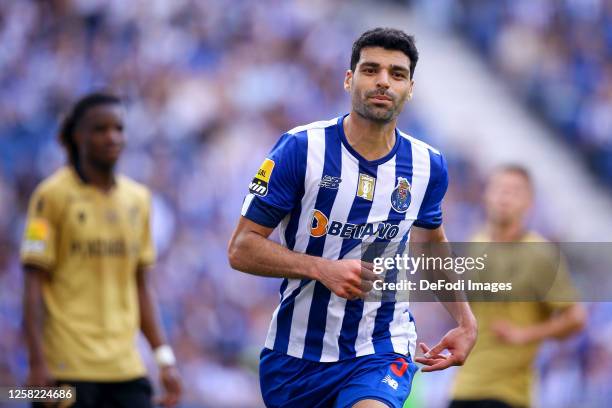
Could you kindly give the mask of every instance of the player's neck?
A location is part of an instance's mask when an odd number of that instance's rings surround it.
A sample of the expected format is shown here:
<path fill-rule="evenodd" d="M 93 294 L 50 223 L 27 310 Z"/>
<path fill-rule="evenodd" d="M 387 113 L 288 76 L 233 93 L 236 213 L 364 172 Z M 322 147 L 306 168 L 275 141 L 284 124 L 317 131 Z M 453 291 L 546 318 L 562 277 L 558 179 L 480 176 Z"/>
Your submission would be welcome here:
<path fill-rule="evenodd" d="M 106 192 L 112 189 L 115 184 L 115 176 L 113 168 L 108 169 L 97 166 L 90 162 L 85 161 L 79 164 L 78 171 L 87 183 L 101 190 Z"/>
<path fill-rule="evenodd" d="M 396 140 L 395 130 L 396 124 L 396 120 L 383 124 L 379 124 L 366 119 L 355 113 L 351 112 L 343 121 L 343 126 L 346 137 L 351 147 L 367 160 L 372 161 L 383 157 L 389 153 L 394 147 Z"/>
<path fill-rule="evenodd" d="M 486 227 L 486 232 L 491 241 L 496 242 L 517 242 L 522 240 L 526 232 L 525 226 L 520 222 L 516 222 L 508 224 L 501 224 L 489 222 Z"/>

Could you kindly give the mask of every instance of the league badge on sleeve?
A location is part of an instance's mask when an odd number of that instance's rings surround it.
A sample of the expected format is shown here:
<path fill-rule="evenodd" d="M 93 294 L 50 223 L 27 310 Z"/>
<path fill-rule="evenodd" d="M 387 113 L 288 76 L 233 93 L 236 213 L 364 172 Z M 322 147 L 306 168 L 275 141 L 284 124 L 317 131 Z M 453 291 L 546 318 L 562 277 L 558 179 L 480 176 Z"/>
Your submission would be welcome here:
<path fill-rule="evenodd" d="M 406 178 L 402 177 L 397 177 L 397 184 L 391 196 L 391 204 L 394 210 L 398 212 L 402 213 L 406 212 L 411 202 L 410 184 Z"/>
<path fill-rule="evenodd" d="M 39 217 L 34 217 L 28 223 L 25 232 L 25 239 L 23 243 L 23 249 L 25 252 L 42 253 L 46 250 L 48 240 L 50 236 L 50 227 L 46 219 Z"/>
<path fill-rule="evenodd" d="M 249 186 L 249 190 L 252 194 L 263 197 L 267 195 L 268 191 L 268 186 L 273 169 L 274 169 L 275 163 L 273 160 L 266 158 L 253 179 Z"/>

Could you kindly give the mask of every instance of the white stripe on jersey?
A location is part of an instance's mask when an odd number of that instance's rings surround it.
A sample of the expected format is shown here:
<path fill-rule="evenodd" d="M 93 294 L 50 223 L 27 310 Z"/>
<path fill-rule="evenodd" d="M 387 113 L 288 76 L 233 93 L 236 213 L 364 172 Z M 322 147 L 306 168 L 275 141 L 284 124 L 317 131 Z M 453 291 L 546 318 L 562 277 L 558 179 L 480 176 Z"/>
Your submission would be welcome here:
<path fill-rule="evenodd" d="M 413 144 L 415 144 L 430 150 L 436 154 L 438 155 L 442 154 L 438 150 L 428 144 L 405 133 L 401 131 L 399 131 L 400 135 L 407 139 Z"/>
<path fill-rule="evenodd" d="M 304 131 L 312 130 L 316 129 L 323 130 L 328 127 L 333 126 L 337 123 L 338 118 L 334 118 L 327 120 L 319 121 L 304 125 L 298 126 L 292 129 L 287 132 L 288 134 L 292 134 L 294 135 Z"/>
<path fill-rule="evenodd" d="M 276 337 L 277 327 L 277 317 L 280 307 L 282 303 L 279 303 L 273 314 L 272 318 L 266 339 L 265 343 L 265 347 L 272 349 L 274 348 L 274 342 Z M 295 290 L 299 287 L 300 281 L 299 279 L 289 279 L 287 286 L 281 295 L 281 299 L 285 299 Z"/>
<path fill-rule="evenodd" d="M 301 290 L 295 300 L 294 306 L 287 354 L 294 356 L 302 357 L 305 345 L 305 338 L 307 330 L 309 312 L 311 307 L 314 289 L 316 281 L 309 281 Z"/>

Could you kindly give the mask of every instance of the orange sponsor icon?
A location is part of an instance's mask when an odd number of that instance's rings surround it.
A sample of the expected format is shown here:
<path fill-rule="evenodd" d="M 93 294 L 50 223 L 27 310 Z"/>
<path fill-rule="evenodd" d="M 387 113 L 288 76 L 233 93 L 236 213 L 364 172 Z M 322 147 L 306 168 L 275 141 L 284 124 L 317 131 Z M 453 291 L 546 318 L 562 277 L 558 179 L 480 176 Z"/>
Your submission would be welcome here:
<path fill-rule="evenodd" d="M 312 215 L 310 232 L 311 236 L 316 237 L 321 237 L 327 233 L 328 219 L 321 211 L 314 209 Z"/>

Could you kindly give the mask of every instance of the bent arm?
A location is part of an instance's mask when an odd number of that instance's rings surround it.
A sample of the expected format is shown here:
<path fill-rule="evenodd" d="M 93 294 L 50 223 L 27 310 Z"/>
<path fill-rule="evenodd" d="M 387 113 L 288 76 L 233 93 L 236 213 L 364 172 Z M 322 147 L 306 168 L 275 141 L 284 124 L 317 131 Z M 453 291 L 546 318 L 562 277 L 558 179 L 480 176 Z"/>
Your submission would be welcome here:
<path fill-rule="evenodd" d="M 586 310 L 581 304 L 573 304 L 568 307 L 555 314 L 550 318 L 542 323 L 526 327 L 526 335 L 528 341 L 539 341 L 551 338 L 561 339 L 569 336 L 583 329 L 586 321 Z"/>
<path fill-rule="evenodd" d="M 444 301 L 440 301 L 449 313 L 460 326 L 469 327 L 476 327 L 476 320 L 468 303 L 463 292 L 456 291 L 455 295 L 457 300 L 452 302 Z M 441 226 L 435 229 L 429 229 L 413 227 L 411 234 L 411 243 L 420 244 L 427 243 L 438 244 L 442 245 L 434 245 L 437 251 L 446 252 L 442 254 L 435 254 L 443 257 L 452 255 L 449 247 L 445 249 L 442 244 L 449 243 L 442 226 Z M 455 279 L 457 276 L 450 276 L 449 279 Z"/>
<path fill-rule="evenodd" d="M 325 259 L 291 251 L 277 243 L 268 239 L 273 229 L 258 224 L 242 216 L 231 238 L 228 248 L 228 256 L 231 267 L 237 270 L 258 276 L 305 279 L 318 279 L 322 264 L 326 263 Z"/>

